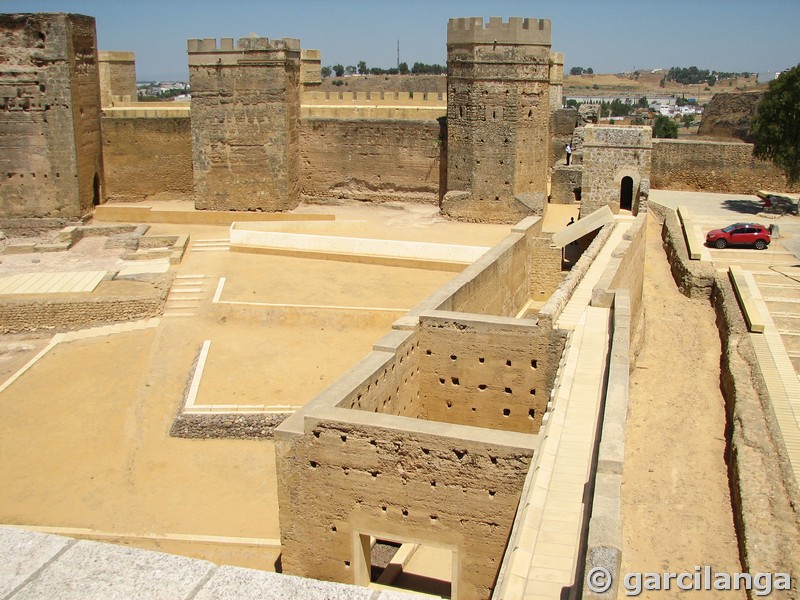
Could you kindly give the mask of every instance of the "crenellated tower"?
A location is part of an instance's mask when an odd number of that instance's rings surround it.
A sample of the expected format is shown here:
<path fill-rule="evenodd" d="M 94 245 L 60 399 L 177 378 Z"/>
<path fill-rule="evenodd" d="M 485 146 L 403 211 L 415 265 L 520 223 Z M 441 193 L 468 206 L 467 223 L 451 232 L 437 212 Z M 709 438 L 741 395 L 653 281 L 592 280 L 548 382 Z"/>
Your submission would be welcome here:
<path fill-rule="evenodd" d="M 442 201 L 442 211 L 452 217 L 468 221 L 515 222 L 527 215 L 541 213 L 546 193 L 548 172 L 551 65 L 551 24 L 549 20 L 512 17 L 506 22 L 495 16 L 485 23 L 482 18 L 449 19 L 447 40 L 448 66 L 447 159 L 448 163 L 447 192 Z"/>
<path fill-rule="evenodd" d="M 292 210 L 299 202 L 300 41 L 292 38 L 275 40 L 259 37 L 240 38 L 235 46 L 233 38 L 222 38 L 218 47 L 215 39 L 189 39 L 188 44 L 192 121 L 192 147 L 195 190 L 195 205 L 197 209 L 272 211 Z"/>

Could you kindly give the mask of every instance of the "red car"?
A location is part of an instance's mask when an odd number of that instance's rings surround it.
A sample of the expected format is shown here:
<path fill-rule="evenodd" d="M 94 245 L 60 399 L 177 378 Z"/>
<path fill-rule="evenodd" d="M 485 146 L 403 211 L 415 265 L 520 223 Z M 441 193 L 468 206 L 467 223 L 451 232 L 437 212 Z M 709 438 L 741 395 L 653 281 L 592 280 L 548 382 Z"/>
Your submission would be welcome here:
<path fill-rule="evenodd" d="M 770 244 L 771 238 L 771 233 L 770 229 L 759 224 L 751 223 L 736 223 L 721 229 L 716 229 L 707 233 L 706 240 L 706 244 L 717 248 L 718 249 L 723 249 L 729 245 L 751 246 L 759 250 L 763 250 Z"/>

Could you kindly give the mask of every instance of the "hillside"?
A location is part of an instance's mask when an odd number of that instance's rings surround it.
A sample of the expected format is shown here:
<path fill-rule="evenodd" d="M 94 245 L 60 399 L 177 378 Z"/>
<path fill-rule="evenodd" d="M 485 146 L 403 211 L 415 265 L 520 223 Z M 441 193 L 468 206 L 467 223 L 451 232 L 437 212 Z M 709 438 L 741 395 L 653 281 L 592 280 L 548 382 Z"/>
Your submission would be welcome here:
<path fill-rule="evenodd" d="M 564 79 L 564 95 L 613 95 L 623 93 L 649 95 L 661 95 L 666 94 L 696 98 L 701 105 L 708 102 L 714 94 L 731 91 L 756 90 L 766 88 L 765 84 L 758 85 L 756 77 L 725 80 L 719 81 L 714 87 L 709 87 L 705 83 L 696 85 L 686 85 L 665 81 L 663 87 L 661 83 L 667 72 L 662 70 L 654 73 L 649 71 L 640 71 L 630 74 L 600 74 L 573 76 L 566 75 Z"/>

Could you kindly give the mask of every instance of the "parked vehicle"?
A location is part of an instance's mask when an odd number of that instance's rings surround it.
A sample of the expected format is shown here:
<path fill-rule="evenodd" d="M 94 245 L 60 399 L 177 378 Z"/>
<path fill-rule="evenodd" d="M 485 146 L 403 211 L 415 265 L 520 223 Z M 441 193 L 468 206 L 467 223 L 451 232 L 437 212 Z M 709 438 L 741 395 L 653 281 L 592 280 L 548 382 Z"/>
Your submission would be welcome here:
<path fill-rule="evenodd" d="M 729 246 L 751 246 L 758 250 L 763 250 L 771 243 L 771 229 L 760 224 L 752 223 L 736 223 L 723 228 L 709 231 L 706 236 L 706 245 L 714 247 L 718 249 L 723 249 Z"/>

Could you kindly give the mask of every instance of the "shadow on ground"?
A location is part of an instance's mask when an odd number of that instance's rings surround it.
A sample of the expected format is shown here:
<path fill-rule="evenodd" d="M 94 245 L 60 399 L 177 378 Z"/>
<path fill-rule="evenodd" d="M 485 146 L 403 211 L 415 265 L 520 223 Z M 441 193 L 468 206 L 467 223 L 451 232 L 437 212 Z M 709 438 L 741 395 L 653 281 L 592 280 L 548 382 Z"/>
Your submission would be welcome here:
<path fill-rule="evenodd" d="M 763 203 L 761 201 L 757 201 L 742 199 L 728 199 L 723 201 L 722 206 L 729 210 L 746 214 L 755 215 L 763 211 L 764 207 Z"/>

